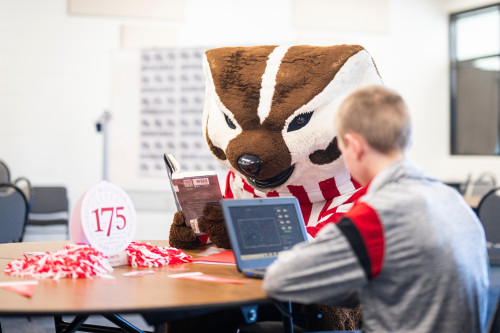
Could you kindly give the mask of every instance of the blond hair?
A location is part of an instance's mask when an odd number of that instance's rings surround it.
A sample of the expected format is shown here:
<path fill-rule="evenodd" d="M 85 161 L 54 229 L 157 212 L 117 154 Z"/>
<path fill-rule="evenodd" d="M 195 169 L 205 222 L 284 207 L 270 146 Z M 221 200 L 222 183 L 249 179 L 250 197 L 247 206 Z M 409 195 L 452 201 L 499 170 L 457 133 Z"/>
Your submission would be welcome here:
<path fill-rule="evenodd" d="M 353 132 L 357 133 L 363 137 L 371 147 L 382 153 L 388 153 L 396 151 L 405 151 L 410 145 L 412 132 L 411 125 L 411 121 L 407 106 L 402 97 L 397 93 L 384 87 L 372 85 L 364 87 L 357 90 L 347 97 L 341 104 L 335 118 L 335 123 L 337 130 L 339 139 L 345 142 L 344 137 L 346 133 Z"/>

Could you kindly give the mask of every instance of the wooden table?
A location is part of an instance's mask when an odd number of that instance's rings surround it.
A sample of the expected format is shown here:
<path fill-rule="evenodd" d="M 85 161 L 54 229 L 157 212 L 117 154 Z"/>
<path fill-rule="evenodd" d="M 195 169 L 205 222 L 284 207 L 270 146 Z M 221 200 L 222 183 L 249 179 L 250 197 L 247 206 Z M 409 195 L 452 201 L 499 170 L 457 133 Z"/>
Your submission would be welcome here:
<path fill-rule="evenodd" d="M 134 268 L 127 266 L 115 267 L 111 274 L 115 279 L 100 278 L 80 279 L 40 280 L 33 297 L 28 298 L 0 288 L 0 315 L 83 315 L 127 313 L 152 314 L 173 315 L 203 310 L 214 310 L 245 305 L 270 303 L 262 288 L 262 280 L 246 278 L 238 272 L 235 266 L 195 263 L 182 264 L 184 270 L 175 269 L 170 267 L 152 268 L 156 273 L 139 277 L 123 277 L 123 273 L 138 270 L 147 270 L 151 268 Z M 35 242 L 31 243 L 18 243 L 0 244 L 0 281 L 18 281 L 23 279 L 6 275 L 3 271 L 8 263 L 13 259 L 22 258 L 23 253 L 33 251 L 54 251 L 62 249 L 67 242 Z M 241 280 L 241 284 L 213 283 L 179 279 L 167 278 L 171 274 L 197 271 L 220 277 Z M 167 241 L 151 241 L 154 245 L 167 246 Z M 202 250 L 184 251 L 196 257 Z"/>

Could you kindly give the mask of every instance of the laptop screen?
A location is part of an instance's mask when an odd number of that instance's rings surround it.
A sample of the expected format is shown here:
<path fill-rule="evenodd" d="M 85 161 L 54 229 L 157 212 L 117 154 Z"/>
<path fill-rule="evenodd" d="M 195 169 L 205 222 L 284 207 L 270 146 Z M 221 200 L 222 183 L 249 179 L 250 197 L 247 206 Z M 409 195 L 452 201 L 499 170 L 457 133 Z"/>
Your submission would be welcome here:
<path fill-rule="evenodd" d="M 289 249 L 298 243 L 307 240 L 304 224 L 298 203 L 297 198 L 267 198 L 269 199 L 229 200 L 223 200 L 223 208 L 234 252 L 237 259 L 241 262 L 248 261 L 252 261 L 264 263 L 269 262 L 275 259 L 280 251 Z"/>
<path fill-rule="evenodd" d="M 272 256 L 277 256 L 278 252 L 290 248 L 295 244 L 303 240 L 300 231 L 293 232 L 298 226 L 296 213 L 293 205 L 287 204 L 279 205 L 255 206 L 246 207 L 242 206 L 231 207 L 229 211 L 235 227 L 236 235 L 240 244 L 241 256 L 243 260 L 262 258 Z"/>

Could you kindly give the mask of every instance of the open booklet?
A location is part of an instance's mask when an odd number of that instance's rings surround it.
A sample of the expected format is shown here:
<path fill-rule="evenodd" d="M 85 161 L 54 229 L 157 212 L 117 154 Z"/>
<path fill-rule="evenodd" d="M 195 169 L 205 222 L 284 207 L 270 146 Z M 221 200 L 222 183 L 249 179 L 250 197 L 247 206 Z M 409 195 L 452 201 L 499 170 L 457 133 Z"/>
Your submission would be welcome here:
<path fill-rule="evenodd" d="M 181 172 L 180 167 L 176 159 L 170 154 L 164 154 L 164 159 L 178 211 L 182 211 L 186 221 L 186 224 L 192 228 L 196 235 L 202 234 L 198 226 L 198 219 L 202 216 L 204 207 L 208 204 L 219 204 L 222 197 L 218 179 L 215 171 Z"/>

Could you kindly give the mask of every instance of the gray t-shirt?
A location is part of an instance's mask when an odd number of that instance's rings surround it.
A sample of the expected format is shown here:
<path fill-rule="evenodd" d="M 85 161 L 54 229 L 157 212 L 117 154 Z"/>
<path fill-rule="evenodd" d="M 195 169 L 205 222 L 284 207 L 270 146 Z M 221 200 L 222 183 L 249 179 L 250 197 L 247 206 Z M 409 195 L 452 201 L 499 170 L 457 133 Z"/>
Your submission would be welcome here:
<path fill-rule="evenodd" d="M 277 261 L 269 267 L 264 280 L 264 288 L 270 297 L 302 303 L 319 303 L 334 304 L 353 291 L 358 293 L 363 313 L 363 332 L 483 332 L 486 328 L 486 313 L 489 277 L 489 269 L 484 231 L 475 214 L 456 191 L 429 176 L 407 160 L 392 164 L 375 177 L 368 186 L 367 194 L 359 199 L 339 223 L 326 226 L 312 242 L 297 245 L 292 250 L 281 253 Z"/>

